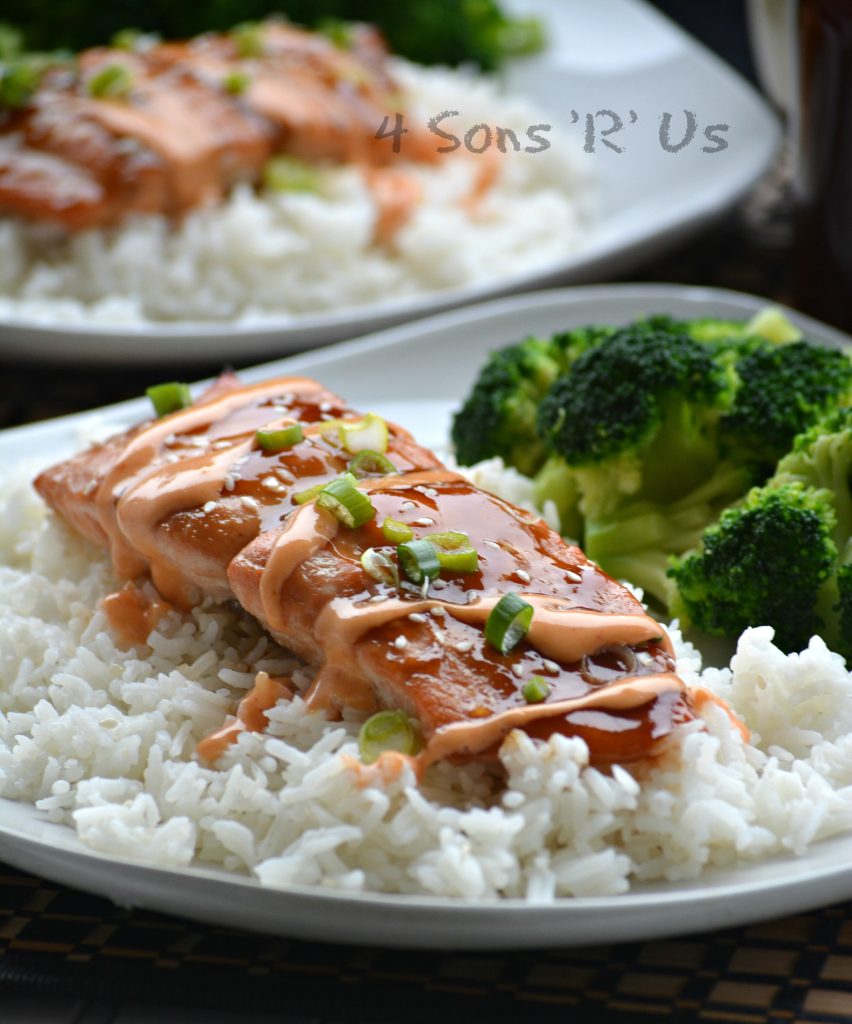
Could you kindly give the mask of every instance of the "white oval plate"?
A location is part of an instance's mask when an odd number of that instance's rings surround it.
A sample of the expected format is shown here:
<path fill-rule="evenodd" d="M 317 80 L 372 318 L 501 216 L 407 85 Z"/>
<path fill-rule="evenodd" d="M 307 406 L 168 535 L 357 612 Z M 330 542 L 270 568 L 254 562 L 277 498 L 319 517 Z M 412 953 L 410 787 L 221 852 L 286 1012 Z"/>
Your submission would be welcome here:
<path fill-rule="evenodd" d="M 488 282 L 425 295 L 314 314 L 272 318 L 253 323 L 165 323 L 117 326 L 49 321 L 0 321 L 0 354 L 68 361 L 153 364 L 282 355 L 493 296 L 540 287 L 612 277 L 695 233 L 734 204 L 765 171 L 778 147 L 780 132 L 776 118 L 755 91 L 724 63 L 641 0 L 517 0 L 511 5 L 523 14 L 539 13 L 548 27 L 550 46 L 541 56 L 513 63 L 505 73 L 506 91 L 530 97 L 552 121 L 551 139 L 566 137 L 583 144 L 585 114 L 607 108 L 616 112 L 626 125 L 612 140 L 625 148 L 618 154 L 599 141 L 594 153 L 582 154 L 599 188 L 600 214 L 578 251 L 557 263 Z M 678 153 L 666 153 L 659 144 L 659 119 L 667 111 L 681 124 L 684 110 L 694 111 L 699 127 L 695 140 Z M 704 127 L 721 123 L 729 124 L 728 149 L 716 154 L 702 153 Z M 630 125 L 629 110 L 637 112 L 638 122 Z M 605 117 L 597 121 L 599 129 L 609 124 Z"/>
<path fill-rule="evenodd" d="M 132 905 L 222 924 L 317 940 L 427 948 L 514 948 L 647 939 L 756 921 L 852 897 L 852 835 L 819 843 L 801 858 L 782 858 L 706 875 L 694 882 L 637 886 L 633 892 L 620 897 L 562 899 L 551 905 L 532 906 L 516 900 L 471 903 L 439 898 L 344 894 L 309 888 L 270 889 L 244 877 L 209 868 L 165 869 L 95 853 L 84 847 L 69 828 L 48 823 L 33 806 L 0 799 L 0 857 L 21 868 Z M 644 314 L 747 317 L 766 304 L 766 300 L 722 290 L 663 285 L 621 285 L 551 291 L 494 301 L 246 371 L 248 381 L 288 372 L 312 374 L 362 408 L 375 410 L 411 428 L 421 441 L 434 447 L 446 446 L 450 416 L 490 350 L 530 334 L 544 334 L 592 322 L 621 323 Z M 49 463 L 72 453 L 94 416 L 116 429 L 140 419 L 149 409 L 145 399 L 0 433 L 0 466 L 9 466 L 24 456 Z M 796 313 L 789 313 L 809 337 L 834 347 L 849 345 L 847 336 Z"/>

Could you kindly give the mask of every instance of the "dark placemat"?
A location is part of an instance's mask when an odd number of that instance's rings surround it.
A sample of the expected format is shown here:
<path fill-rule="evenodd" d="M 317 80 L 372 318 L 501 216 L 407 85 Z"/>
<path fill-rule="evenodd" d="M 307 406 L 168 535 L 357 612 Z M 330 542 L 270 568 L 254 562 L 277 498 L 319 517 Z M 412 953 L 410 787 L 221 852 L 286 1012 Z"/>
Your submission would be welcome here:
<path fill-rule="evenodd" d="M 192 923 L 158 914 L 120 909 L 106 901 L 7 869 L 0 873 L 0 1009 L 4 991 L 33 991 L 79 997 L 223 1009 L 280 1011 L 282 1021 L 447 1022 L 509 1018 L 587 1020 L 741 1021 L 759 1023 L 849 1021 L 852 1015 L 852 903 L 751 927 L 669 940 L 570 950 L 543 950 L 514 953 L 437 953 L 358 948 L 286 940 Z"/>

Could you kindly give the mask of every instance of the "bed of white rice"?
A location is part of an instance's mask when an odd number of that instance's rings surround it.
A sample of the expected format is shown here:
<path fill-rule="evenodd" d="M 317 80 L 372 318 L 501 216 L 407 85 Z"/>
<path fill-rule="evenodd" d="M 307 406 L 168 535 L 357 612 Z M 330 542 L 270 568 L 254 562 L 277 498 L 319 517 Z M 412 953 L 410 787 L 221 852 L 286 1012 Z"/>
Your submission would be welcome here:
<path fill-rule="evenodd" d="M 592 216 L 593 197 L 581 161 L 565 140 L 550 133 L 551 148 L 542 154 L 506 153 L 498 182 L 471 216 L 462 204 L 488 156 L 448 157 L 433 168 L 406 163 L 422 185 L 423 201 L 389 248 L 373 244 L 377 208 L 360 172 L 353 168 L 323 170 L 319 193 L 272 194 L 239 187 L 222 207 L 192 214 L 176 229 L 161 217 L 136 218 L 117 229 L 85 231 L 66 240 L 53 229 L 0 219 L 0 318 L 45 323 L 136 323 L 145 321 L 200 320 L 249 322 L 387 301 L 493 279 L 559 261 L 576 248 Z M 462 72 L 419 68 L 399 61 L 399 75 L 412 99 L 407 125 L 424 129 L 428 119 L 452 109 L 460 115 L 441 121 L 441 128 L 460 137 L 479 122 L 513 129 L 524 145 L 528 126 L 548 121 L 527 102 L 502 96 L 494 82 Z M 397 165 L 406 165 L 404 136 Z"/>
<path fill-rule="evenodd" d="M 364 785 L 350 765 L 357 754 L 357 721 L 332 722 L 306 712 L 300 698 L 276 705 L 266 734 L 244 734 L 213 768 L 201 766 L 192 754 L 198 740 L 225 720 L 260 668 L 308 683 L 307 675 L 251 621 L 229 608 L 207 606 L 183 621 L 170 617 L 150 636 L 148 648 L 129 652 L 116 647 L 98 603 L 116 585 L 105 558 L 45 513 L 23 473 L 4 483 L 0 522 L 0 795 L 36 804 L 50 820 L 65 823 L 92 849 L 164 865 L 213 864 L 255 876 L 264 885 L 310 884 L 348 890 L 435 894 L 472 900 L 512 895 L 543 902 L 561 896 L 623 893 L 637 879 L 689 879 L 709 865 L 725 866 L 786 851 L 803 852 L 812 842 L 852 827 L 852 673 L 815 638 L 803 653 L 786 657 L 774 647 L 768 627 L 744 633 L 730 670 L 705 669 L 700 682 L 732 703 L 752 730 L 753 745 L 746 745 L 723 711 L 713 704 L 664 760 L 639 772 L 616 767 L 610 774 L 588 767 L 584 742 L 557 736 L 543 744 L 514 732 L 500 751 L 505 777 L 481 767 L 435 766 L 419 788 L 410 773 Z M 699 681 L 700 659 L 673 626 L 682 675 L 692 684 Z M 523 498 L 523 483 L 491 463 L 479 476 Z"/>

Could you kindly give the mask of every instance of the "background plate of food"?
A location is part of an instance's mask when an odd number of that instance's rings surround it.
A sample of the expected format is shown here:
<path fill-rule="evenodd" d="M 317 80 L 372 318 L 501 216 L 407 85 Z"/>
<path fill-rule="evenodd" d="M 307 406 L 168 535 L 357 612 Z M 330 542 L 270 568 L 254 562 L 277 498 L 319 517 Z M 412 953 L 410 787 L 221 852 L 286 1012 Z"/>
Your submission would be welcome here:
<path fill-rule="evenodd" d="M 131 905 L 311 939 L 431 947 L 503 948 L 648 938 L 751 921 L 813 907 L 852 894 L 849 831 L 852 827 L 852 676 L 820 637 L 779 648 L 761 614 L 774 619 L 780 645 L 784 627 L 813 615 L 824 585 L 849 596 L 850 459 L 848 338 L 797 313 L 760 315 L 761 299 L 710 289 L 625 284 L 504 298 L 244 372 L 248 389 L 285 374 L 291 383 L 273 386 L 279 404 L 294 393 L 293 375 L 310 374 L 374 416 L 343 427 L 331 399 L 321 399 L 331 419 L 317 430 L 339 456 L 361 430 L 389 446 L 370 461 L 418 457 L 404 434 L 381 435 L 380 422 L 397 421 L 438 452 L 447 452 L 452 413 L 461 446 L 477 379 L 499 402 L 487 437 L 501 446 L 500 403 L 540 402 L 559 385 L 540 371 L 555 353 L 569 353 L 575 381 L 589 369 L 579 348 L 595 347 L 596 363 L 665 347 L 688 372 L 661 384 L 643 381 L 612 425 L 632 429 L 633 468 L 607 449 L 600 467 L 618 493 L 640 493 L 630 474 L 639 470 L 658 489 L 647 521 L 668 506 L 673 526 L 657 540 L 678 553 L 685 504 L 696 549 L 710 549 L 721 521 L 751 570 L 732 593 L 764 602 L 729 667 L 708 668 L 675 623 L 668 627 L 692 710 L 662 727 L 667 689 L 647 705 L 667 740 L 622 765 L 599 760 L 600 718 L 539 741 L 512 731 L 495 760 L 437 760 L 417 779 L 415 761 L 367 756 L 376 737 L 361 732 L 365 711 L 343 706 L 342 718 L 306 709 L 311 676 L 233 603 L 204 602 L 182 616 L 161 606 L 151 590 L 131 597 L 147 638 L 124 647 L 103 599 L 118 586 L 107 556 L 90 542 L 96 487 L 86 477 L 116 450 L 106 446 L 43 478 L 40 488 L 62 515 L 50 516 L 30 485 L 34 475 L 86 445 L 152 417 L 147 399 L 0 434 L 0 465 L 5 476 L 0 577 L 0 855 L 9 862 Z M 724 403 L 692 443 L 718 442 L 717 460 L 705 463 L 707 478 L 731 488 L 719 505 L 702 500 L 702 483 L 680 479 L 682 451 L 659 449 L 668 422 L 654 410 L 661 393 L 678 418 Z M 183 434 L 180 416 L 204 417 L 204 405 L 194 405 L 118 443 L 145 447 L 154 434 L 166 448 L 156 489 L 182 465 L 228 458 L 229 438 Z M 421 629 L 444 629 L 454 583 L 436 578 L 428 607 L 408 617 L 411 641 L 390 643 L 382 666 L 404 657 Z M 524 507 L 537 496 L 535 483 L 491 459 L 470 470 L 474 482 Z M 512 660 L 513 684 L 531 707 L 547 708 L 559 665 L 542 663 L 543 682 Z M 595 669 L 620 685 L 660 654 L 655 639 Z M 239 473 L 224 469 L 222 506 L 273 507 L 276 494 L 241 500 Z M 821 604 L 817 626 L 835 648 L 850 644 L 848 621 Z M 532 336 L 509 360 L 519 373 L 479 376 L 492 350 Z M 592 477 L 578 475 L 583 531 L 599 544 Z M 205 535 L 201 517 L 220 515 L 213 498 L 198 509 L 189 533 L 163 534 L 162 543 Z M 511 589 L 522 596 L 541 585 L 536 574 L 515 571 Z M 747 419 L 760 373 L 759 394 L 772 398 L 763 414 Z M 775 579 L 790 607 L 768 601 L 763 579 Z M 700 619 L 700 602 L 678 578 L 690 617 Z M 801 542 L 778 546 L 774 533 L 801 527 Z M 419 532 L 433 531 L 414 508 L 400 513 Z M 707 560 L 707 608 L 720 605 Z M 502 536 L 475 543 L 486 563 Z M 552 559 L 566 553 L 554 535 L 543 532 Z M 438 476 L 413 501 L 437 500 Z M 365 477 L 359 485 L 377 500 L 383 484 Z M 182 393 L 169 385 L 154 397 L 167 405 Z M 210 734 L 217 738 L 213 759 L 197 753 Z M 623 399 L 634 382 L 628 369 L 616 384 Z M 138 498 L 134 484 L 117 499 L 130 509 Z M 588 325 L 631 325 L 627 330 L 589 332 Z M 598 405 L 589 384 L 572 392 L 591 395 L 590 421 Z M 264 732 L 247 715 L 266 708 Z M 514 522 L 544 532 L 516 508 Z M 176 576 L 159 573 L 161 591 L 176 585 Z M 607 510 L 637 523 L 623 503 Z M 274 689 L 269 680 L 287 677 L 291 690 Z M 731 430 L 740 431 L 741 444 L 725 448 Z M 512 422 L 537 431 L 536 416 Z M 468 540 L 488 526 L 471 520 Z M 462 665 L 469 641 L 453 648 Z M 555 507 L 552 472 L 543 477 Z M 311 608 L 310 589 L 295 601 Z M 749 535 L 752 520 L 770 527 Z"/>
<path fill-rule="evenodd" d="M 124 49 L 86 50 L 74 65 L 49 66 L 32 94 L 13 91 L 0 143 L 0 237 L 5 255 L 0 272 L 0 346 L 4 352 L 71 360 L 164 361 L 263 354 L 306 348 L 496 294 L 611 275 L 687 236 L 730 207 L 766 169 L 779 143 L 779 126 L 764 101 L 726 65 L 640 0 L 610 0 L 592 5 L 541 2 L 517 10 L 540 16 L 548 41 L 542 53 L 508 62 L 498 79 L 465 70 L 430 68 L 391 58 L 369 32 L 306 34 L 272 23 L 204 37 L 187 48 L 123 38 Z"/>

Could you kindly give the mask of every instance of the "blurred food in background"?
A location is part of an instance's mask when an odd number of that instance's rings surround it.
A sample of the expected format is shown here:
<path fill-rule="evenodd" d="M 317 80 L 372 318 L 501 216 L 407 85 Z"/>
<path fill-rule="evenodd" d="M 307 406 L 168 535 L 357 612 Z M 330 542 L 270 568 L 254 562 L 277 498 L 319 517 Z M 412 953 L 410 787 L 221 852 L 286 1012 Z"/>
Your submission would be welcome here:
<path fill-rule="evenodd" d="M 105 43 L 128 26 L 167 38 L 187 38 L 208 31 L 225 31 L 237 24 L 280 14 L 299 24 L 317 28 L 332 27 L 341 21 L 356 20 L 379 25 L 393 51 L 413 61 L 455 65 L 471 61 L 485 70 L 495 69 L 507 57 L 535 51 L 543 44 L 543 27 L 534 19 L 513 18 L 506 14 L 497 0 L 419 0 L 415 3 L 388 3 L 383 0 L 212 0 L 179 5 L 162 0 L 124 0 L 106 5 L 95 0 L 31 0 L 8 18 L 21 33 L 26 48 L 35 50 L 80 49 Z"/>

